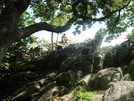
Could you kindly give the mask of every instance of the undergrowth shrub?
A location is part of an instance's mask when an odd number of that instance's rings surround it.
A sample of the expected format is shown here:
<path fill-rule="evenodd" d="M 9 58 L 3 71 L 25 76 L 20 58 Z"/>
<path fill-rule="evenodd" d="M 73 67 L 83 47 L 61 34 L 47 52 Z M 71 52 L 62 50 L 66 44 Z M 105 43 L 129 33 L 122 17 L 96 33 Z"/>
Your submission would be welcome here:
<path fill-rule="evenodd" d="M 91 99 L 96 95 L 90 91 L 91 89 L 90 88 L 86 88 L 86 87 L 79 86 L 75 92 L 75 96 L 74 101 L 91 101 Z"/>
<path fill-rule="evenodd" d="M 36 42 L 37 38 L 36 37 L 32 37 L 33 36 L 29 37 L 25 38 L 27 39 L 23 39 L 20 41 L 16 42 L 11 45 L 6 53 L 0 66 L 1 67 L 0 69 L 3 70 L 25 70 L 27 68 L 33 68 L 34 66 L 30 64 L 26 64 L 28 63 L 25 61 L 24 62 L 24 57 L 27 56 L 31 57 L 35 52 L 29 49 L 29 47 L 27 47 L 27 45 L 32 43 Z"/>

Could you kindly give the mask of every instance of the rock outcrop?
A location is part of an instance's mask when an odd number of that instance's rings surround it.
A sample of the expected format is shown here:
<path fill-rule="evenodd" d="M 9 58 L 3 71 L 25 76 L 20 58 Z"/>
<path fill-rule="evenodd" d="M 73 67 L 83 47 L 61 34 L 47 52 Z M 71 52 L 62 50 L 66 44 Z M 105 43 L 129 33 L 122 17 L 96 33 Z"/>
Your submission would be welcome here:
<path fill-rule="evenodd" d="M 101 44 L 102 40 L 97 41 L 97 39 L 91 42 L 93 43 L 87 45 L 85 51 L 84 49 L 80 50 L 81 54 L 79 55 L 73 55 L 67 52 L 59 53 L 61 54 L 52 53 L 34 61 L 31 60 L 29 63 L 31 63 L 40 68 L 39 70 L 43 71 L 44 70 L 55 70 L 56 68 L 57 72 L 56 73 L 52 73 L 52 75 L 55 74 L 52 78 L 46 77 L 42 77 L 45 78 L 50 78 L 45 80 L 43 79 L 37 80 L 36 82 L 32 82 L 28 83 L 30 85 L 25 85 L 21 87 L 22 89 L 17 90 L 12 96 L 13 96 L 13 100 L 22 101 L 26 100 L 29 101 L 54 101 L 55 98 L 59 101 L 73 101 L 75 95 L 75 91 L 77 91 L 77 87 L 79 86 L 84 87 L 89 87 L 92 89 L 91 91 L 99 97 L 93 97 L 93 101 L 96 99 L 99 101 L 134 101 L 134 97 L 133 99 L 134 93 L 133 94 L 134 86 L 134 81 L 133 83 L 134 77 L 134 42 L 130 41 L 129 40 L 124 42 L 120 45 L 111 50 L 105 54 L 102 53 L 98 51 L 99 49 L 99 45 Z M 104 91 L 102 94 L 94 93 L 95 92 L 99 91 L 100 90 Z"/>
<path fill-rule="evenodd" d="M 95 88 L 93 89 L 105 90 L 109 88 L 109 85 L 107 85 L 111 82 L 121 81 L 120 80 L 122 79 L 123 75 L 122 71 L 120 67 L 116 68 L 110 67 L 112 68 L 108 68 L 100 70 L 91 80 L 90 83 L 90 87 Z"/>
<path fill-rule="evenodd" d="M 113 49 L 106 53 L 104 63 L 104 68 L 113 67 L 115 67 L 127 65 L 131 62 L 134 56 L 133 54 L 134 50 L 134 42 L 129 40 L 126 41 L 121 44 L 122 45 L 117 46 Z"/>

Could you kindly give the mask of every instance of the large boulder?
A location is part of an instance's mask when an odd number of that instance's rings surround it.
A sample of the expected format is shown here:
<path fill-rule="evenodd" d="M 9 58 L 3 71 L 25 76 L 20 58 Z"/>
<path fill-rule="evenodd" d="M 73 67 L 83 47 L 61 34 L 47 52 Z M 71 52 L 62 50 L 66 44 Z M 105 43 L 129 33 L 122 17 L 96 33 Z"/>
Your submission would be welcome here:
<path fill-rule="evenodd" d="M 113 82 L 120 81 L 123 76 L 123 75 L 122 71 L 120 67 L 116 68 L 110 67 L 112 68 L 108 68 L 100 70 L 91 80 L 90 82 L 90 86 L 95 89 L 104 90 L 108 89 L 109 86 L 107 85 L 111 82 Z"/>
<path fill-rule="evenodd" d="M 104 68 L 105 68 L 117 66 L 118 62 L 117 57 L 117 53 L 118 49 L 114 48 L 116 49 L 113 49 L 107 53 L 106 52 L 104 63 L 103 62 Z"/>
<path fill-rule="evenodd" d="M 134 46 L 132 46 L 130 54 L 130 58 L 134 58 Z"/>
<path fill-rule="evenodd" d="M 67 85 L 74 85 L 74 84 L 76 81 L 75 72 L 71 70 L 67 71 L 69 72 L 64 72 L 59 74 L 55 79 L 58 83 L 59 84 L 61 84 L 64 85 L 62 84 Z"/>
<path fill-rule="evenodd" d="M 121 80 L 122 81 L 132 81 L 132 79 L 130 75 L 131 74 L 125 74 Z"/>
<path fill-rule="evenodd" d="M 93 59 L 90 55 L 86 55 L 86 57 L 84 54 L 83 56 L 73 57 L 66 59 L 63 63 L 60 68 L 60 72 L 67 72 L 68 70 L 72 70 L 76 72 L 77 71 L 82 71 L 83 75 L 86 75 L 91 73 L 93 68 L 93 64 L 91 63 L 93 63 Z"/>
<path fill-rule="evenodd" d="M 109 84 L 110 86 L 110 87 L 105 93 L 103 97 L 103 100 L 101 101 L 134 101 L 134 82 L 132 81 L 120 81 L 116 82 L 113 82 Z"/>
<path fill-rule="evenodd" d="M 120 63 L 120 67 L 121 66 L 125 65 L 129 63 L 129 58 L 128 60 L 130 51 L 129 49 L 122 49 L 121 47 L 120 51 L 121 49 L 120 53 L 118 50 L 118 63 Z"/>
<path fill-rule="evenodd" d="M 36 58 L 31 59 L 29 63 L 33 65 L 34 65 L 35 68 L 33 69 L 38 70 L 48 70 L 59 69 L 61 64 L 62 64 L 62 62 L 66 60 L 69 56 L 70 55 L 65 52 L 58 54 L 54 52 L 51 53 L 47 55 L 37 56 L 36 57 Z"/>
<path fill-rule="evenodd" d="M 94 57 L 93 69 L 93 73 L 97 73 L 99 71 L 103 68 L 103 64 L 105 55 L 101 53 L 97 53 Z"/>
<path fill-rule="evenodd" d="M 59 69 L 62 63 L 63 62 L 70 56 L 65 52 L 62 53 L 58 54 L 53 53 L 55 54 L 50 54 L 47 59 L 44 65 L 44 69 L 46 70 Z"/>
<path fill-rule="evenodd" d="M 134 55 L 134 50 L 133 52 L 134 48 L 134 45 L 133 47 L 134 43 L 134 42 L 129 40 L 126 41 L 121 44 L 122 45 L 117 46 L 108 52 L 106 53 L 104 63 L 104 68 L 113 67 L 115 67 L 127 65 L 131 62 L 134 56 L 133 53 Z"/>

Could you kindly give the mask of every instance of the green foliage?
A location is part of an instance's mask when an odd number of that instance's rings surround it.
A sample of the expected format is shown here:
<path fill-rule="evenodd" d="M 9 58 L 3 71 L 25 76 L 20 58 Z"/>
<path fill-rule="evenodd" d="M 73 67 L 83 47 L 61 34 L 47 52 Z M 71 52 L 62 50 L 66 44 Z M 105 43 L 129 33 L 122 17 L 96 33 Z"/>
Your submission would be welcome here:
<path fill-rule="evenodd" d="M 119 44 L 117 44 L 114 46 L 109 45 L 111 46 L 105 46 L 100 49 L 100 50 L 102 53 L 106 53 L 115 48 L 119 47 Z"/>
<path fill-rule="evenodd" d="M 37 38 L 33 37 L 35 39 L 34 42 L 28 43 L 27 47 L 30 49 L 32 47 L 41 46 L 39 45 L 44 46 L 48 49 L 50 49 L 51 46 L 50 46 L 49 42 L 48 42 L 43 38 L 40 39 L 36 37 Z"/>
<path fill-rule="evenodd" d="M 95 37 L 96 39 L 103 40 L 104 37 L 107 33 L 106 29 L 102 29 L 102 28 L 98 30 L 95 34 L 96 34 Z"/>
<path fill-rule="evenodd" d="M 100 52 L 105 53 L 106 53 L 111 50 L 114 46 L 105 46 L 101 48 L 100 51 Z"/>
<path fill-rule="evenodd" d="M 34 18 L 38 18 L 39 21 L 44 22 L 44 21 L 51 24 L 58 26 L 60 26 L 66 23 L 66 22 L 70 17 L 71 14 L 68 13 L 71 12 L 71 7 L 65 4 L 64 5 L 65 1 L 57 0 L 52 0 L 48 1 L 50 0 L 43 1 L 45 0 L 40 0 L 40 1 L 35 3 L 31 3 L 30 8 L 29 10 L 33 10 L 33 12 L 32 13 Z"/>
<path fill-rule="evenodd" d="M 9 70 L 12 69 L 18 69 L 25 70 L 27 68 L 31 68 L 34 66 L 29 64 L 29 66 L 24 60 L 25 56 L 27 56 L 31 57 L 35 52 L 29 49 L 29 47 L 27 47 L 27 45 L 32 43 L 36 42 L 37 38 L 35 37 L 27 37 L 26 39 L 22 39 L 21 41 L 13 43 L 9 48 L 5 55 L 1 64 L 1 69 Z"/>
<path fill-rule="evenodd" d="M 128 34 L 126 38 L 129 40 L 130 40 L 134 41 L 134 28 L 131 33 Z"/>
<path fill-rule="evenodd" d="M 104 22 L 103 24 L 106 25 L 106 29 L 108 37 L 107 40 L 120 36 L 120 33 L 126 31 L 127 28 L 131 26 L 133 27 L 134 25 L 134 1 L 132 0 L 31 0 L 31 2 L 28 7 L 29 7 L 22 15 L 18 24 L 18 28 L 16 28 L 14 33 L 17 32 L 16 29 L 20 28 L 19 30 L 24 30 L 26 29 L 21 29 L 27 27 L 27 29 L 30 29 L 32 27 L 28 27 L 26 26 L 40 22 L 44 22 L 46 26 L 45 25 L 44 30 L 46 29 L 53 32 L 54 31 L 58 33 L 65 31 L 70 28 L 72 24 L 74 24 L 76 28 L 74 30 L 73 34 L 80 34 L 81 32 L 80 28 L 82 28 L 82 30 L 86 30 L 86 28 L 91 28 L 92 25 L 97 21 L 101 23 Z M 6 0 L 2 0 L 0 2 L 0 14 L 2 11 L 6 7 L 4 3 L 5 1 Z M 10 0 L 10 2 L 16 2 L 19 0 Z M 61 26 L 65 26 L 63 25 L 68 24 L 62 29 L 61 30 Z M 34 31 L 40 31 L 35 29 L 33 32 L 34 34 Z M 43 30 L 43 28 L 40 28 L 40 30 Z M 58 31 L 53 29 L 59 29 Z M 73 18 L 73 19 L 70 18 L 74 17 Z M 54 26 L 53 28 L 51 27 Z"/>
<path fill-rule="evenodd" d="M 22 15 L 18 24 L 19 28 L 23 28 L 29 25 L 33 24 L 37 22 L 33 16 L 29 14 L 31 14 L 30 10 L 29 12 L 27 11 L 25 11 Z"/>
<path fill-rule="evenodd" d="M 91 99 L 96 95 L 94 94 L 93 93 L 89 91 L 89 87 L 88 89 L 84 87 L 80 86 L 79 86 L 75 93 L 75 101 L 81 100 L 82 101 L 91 101 Z"/>
<path fill-rule="evenodd" d="M 23 27 L 27 25 L 33 24 L 37 22 L 45 22 L 47 23 L 56 26 L 60 26 L 58 27 L 65 25 L 69 19 L 73 16 L 76 16 L 76 20 L 74 20 L 75 29 L 74 29 L 73 33 L 74 35 L 82 33 L 80 29 L 85 30 L 88 28 L 92 28 L 90 27 L 97 21 L 106 25 L 107 35 L 110 37 L 107 37 L 107 40 L 111 40 L 115 38 L 120 36 L 120 33 L 126 31 L 126 29 L 134 24 L 134 5 L 133 0 L 132 1 L 128 0 L 103 0 L 105 1 L 99 0 L 94 1 L 92 0 L 91 1 L 89 0 L 79 1 L 78 5 L 77 5 L 76 1 L 78 0 L 73 1 L 75 0 L 32 0 L 30 6 L 29 4 L 29 8 L 23 13 L 19 26 L 23 26 Z M 72 4 L 76 3 L 75 5 Z M 72 7 L 76 6 L 75 7 L 75 8 Z"/>
<path fill-rule="evenodd" d="M 91 100 L 94 96 L 95 95 L 91 92 L 85 92 L 77 91 L 75 97 L 76 95 L 76 100 L 80 99 L 79 100 L 81 99 L 83 101 L 91 101 Z"/>

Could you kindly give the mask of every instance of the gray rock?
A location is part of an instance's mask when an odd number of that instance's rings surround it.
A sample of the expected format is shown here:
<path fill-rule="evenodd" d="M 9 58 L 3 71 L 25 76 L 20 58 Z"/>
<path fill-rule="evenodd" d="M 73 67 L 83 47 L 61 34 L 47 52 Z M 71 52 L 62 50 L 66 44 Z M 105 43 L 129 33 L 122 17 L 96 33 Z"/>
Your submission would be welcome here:
<path fill-rule="evenodd" d="M 133 81 L 134 79 L 134 60 L 132 60 L 128 66 L 128 72 L 131 76 Z"/>
<path fill-rule="evenodd" d="M 111 52 L 106 53 L 104 63 L 104 68 L 112 67 L 116 66 L 118 62 L 117 57 L 117 49 L 114 49 L 110 51 Z"/>
<path fill-rule="evenodd" d="M 69 70 L 71 70 L 75 71 L 75 73 L 78 71 L 82 71 L 83 75 L 84 76 L 91 73 L 93 69 L 93 65 L 91 64 L 92 60 L 90 56 L 88 55 L 89 56 L 84 56 L 72 57 L 65 60 L 60 67 L 60 72 L 65 72 Z"/>
<path fill-rule="evenodd" d="M 133 46 L 134 42 L 133 42 L 129 40 L 128 40 L 124 42 L 114 48 L 108 52 L 106 53 L 105 58 L 104 64 L 104 68 L 113 67 L 121 66 L 128 65 L 132 60 L 134 56 L 134 51 L 132 50 L 134 50 Z"/>
<path fill-rule="evenodd" d="M 134 101 L 134 82 L 132 81 L 117 81 L 119 82 L 114 82 L 110 83 L 110 87 L 105 93 L 103 97 L 103 100 L 101 101 Z"/>
<path fill-rule="evenodd" d="M 131 74 L 125 74 L 121 80 L 122 81 L 132 81 L 132 79 L 130 75 Z"/>
<path fill-rule="evenodd" d="M 74 85 L 76 81 L 75 74 L 75 72 L 71 70 L 67 71 L 69 72 L 64 72 L 59 74 L 55 79 L 59 84 L 70 85 Z"/>
<path fill-rule="evenodd" d="M 102 101 L 103 95 L 96 95 L 90 100 L 93 101 Z"/>
<path fill-rule="evenodd" d="M 105 55 L 101 53 L 100 53 L 96 54 L 96 56 L 94 58 L 93 71 L 93 73 L 96 73 L 103 68 L 103 64 Z"/>
<path fill-rule="evenodd" d="M 113 82 L 120 81 L 123 76 L 122 72 L 120 67 L 116 68 L 111 67 L 111 68 L 104 69 L 99 71 L 91 80 L 90 82 L 90 86 L 95 89 L 105 90 L 108 89 L 109 86 L 107 85 L 111 82 Z"/>

